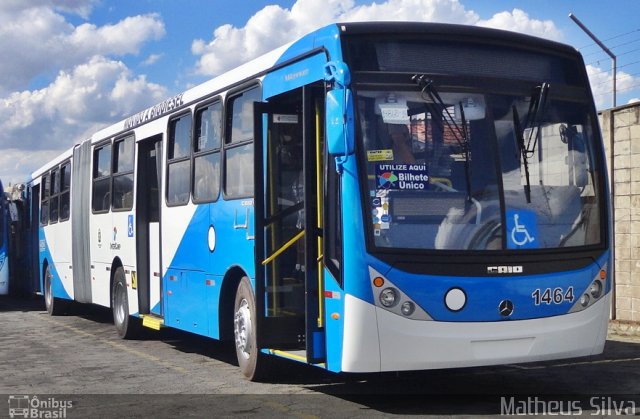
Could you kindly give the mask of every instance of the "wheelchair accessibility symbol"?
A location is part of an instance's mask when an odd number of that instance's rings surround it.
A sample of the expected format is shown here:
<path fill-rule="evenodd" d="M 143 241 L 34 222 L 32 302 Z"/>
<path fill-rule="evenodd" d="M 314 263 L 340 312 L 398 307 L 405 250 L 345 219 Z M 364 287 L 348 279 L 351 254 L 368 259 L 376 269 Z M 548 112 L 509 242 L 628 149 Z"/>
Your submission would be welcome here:
<path fill-rule="evenodd" d="M 133 215 L 129 215 L 128 218 L 128 224 L 127 231 L 128 237 L 133 237 L 134 235 L 134 219 Z"/>
<path fill-rule="evenodd" d="M 537 229 L 536 215 L 533 211 L 523 210 L 511 210 L 507 212 L 508 247 L 513 249 L 522 248 L 537 248 L 538 246 L 537 241 L 536 243 Z"/>

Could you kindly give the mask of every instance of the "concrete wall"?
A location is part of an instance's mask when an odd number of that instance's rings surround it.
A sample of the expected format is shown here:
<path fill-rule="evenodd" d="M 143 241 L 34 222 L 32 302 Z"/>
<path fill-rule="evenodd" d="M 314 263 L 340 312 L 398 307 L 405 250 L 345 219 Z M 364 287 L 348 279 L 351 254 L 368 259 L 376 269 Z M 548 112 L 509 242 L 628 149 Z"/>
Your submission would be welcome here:
<path fill-rule="evenodd" d="M 607 156 L 613 197 L 615 242 L 615 294 L 613 318 L 620 321 L 640 322 L 640 102 L 603 111 L 599 115 Z"/>

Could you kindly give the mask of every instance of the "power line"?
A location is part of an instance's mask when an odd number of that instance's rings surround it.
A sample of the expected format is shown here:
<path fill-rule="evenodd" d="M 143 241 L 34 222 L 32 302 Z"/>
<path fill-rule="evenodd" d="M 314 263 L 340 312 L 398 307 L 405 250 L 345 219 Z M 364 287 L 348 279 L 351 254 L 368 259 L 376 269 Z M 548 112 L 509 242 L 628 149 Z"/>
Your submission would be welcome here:
<path fill-rule="evenodd" d="M 636 48 L 620 53 L 616 53 L 617 58 L 618 57 L 630 54 L 631 53 L 638 51 L 640 51 L 640 48 Z M 607 59 L 609 58 L 602 58 L 602 59 L 598 59 L 590 62 L 586 64 L 591 64 L 599 62 L 603 59 Z M 639 41 L 640 41 L 640 39 L 636 40 Z"/>
<path fill-rule="evenodd" d="M 631 65 L 637 64 L 640 63 L 640 60 L 625 64 L 621 66 L 617 66 L 618 69 L 630 66 Z M 607 74 L 611 71 L 605 70 L 596 70 L 598 71 L 594 71 L 590 74 L 594 75 L 599 74 Z M 592 64 L 590 63 L 591 64 L 586 64 L 588 65 Z"/>
<path fill-rule="evenodd" d="M 618 77 L 618 80 L 622 81 L 624 78 L 628 77 L 632 77 L 632 78 L 637 75 L 640 75 L 640 72 L 636 72 L 636 73 L 627 74 L 626 72 L 624 75 L 624 77 Z M 610 80 L 606 80 L 595 84 L 592 84 L 592 86 L 597 86 L 610 83 Z M 619 89 L 618 91 L 620 91 Z"/>
<path fill-rule="evenodd" d="M 617 35 L 614 36 L 604 40 L 604 41 L 608 41 L 622 37 L 630 34 L 636 32 L 640 32 L 640 28 L 639 28 L 628 32 Z M 580 50 L 589 47 L 597 45 L 596 43 L 592 43 L 579 48 L 578 49 Z"/>
<path fill-rule="evenodd" d="M 618 48 L 622 46 L 628 45 L 640 41 L 640 38 L 636 38 L 636 39 L 610 47 L 611 50 Z M 596 51 L 586 54 L 582 55 L 584 56 L 589 56 L 604 53 L 601 51 Z"/>
<path fill-rule="evenodd" d="M 626 88 L 617 90 L 619 93 L 630 91 L 635 89 L 636 88 L 640 87 L 640 82 L 635 84 L 634 84 L 627 87 Z M 611 94 L 611 90 L 610 90 L 605 91 L 605 92 L 594 95 L 594 97 L 607 96 L 609 96 Z"/>

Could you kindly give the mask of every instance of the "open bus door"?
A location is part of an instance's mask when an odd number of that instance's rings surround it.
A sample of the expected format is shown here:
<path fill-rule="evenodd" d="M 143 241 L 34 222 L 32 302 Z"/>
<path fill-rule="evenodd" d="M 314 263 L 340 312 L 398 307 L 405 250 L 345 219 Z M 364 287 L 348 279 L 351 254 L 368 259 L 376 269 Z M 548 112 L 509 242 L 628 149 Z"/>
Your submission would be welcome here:
<path fill-rule="evenodd" d="M 160 208 L 161 196 L 160 187 L 162 176 L 161 162 L 162 150 L 162 136 L 158 135 L 138 142 L 137 179 L 137 187 L 136 191 L 137 201 L 136 205 L 135 226 L 130 216 L 129 223 L 129 229 L 135 228 L 137 264 L 137 280 L 139 313 L 144 315 L 144 325 L 159 330 L 161 320 L 164 314 L 160 296 L 162 295 L 160 248 Z"/>
<path fill-rule="evenodd" d="M 268 349 L 275 354 L 311 363 L 322 363 L 325 357 L 325 345 L 322 309 L 321 251 L 322 247 L 322 202 L 322 152 L 323 90 L 320 86 L 306 86 L 272 98 L 268 103 L 255 103 L 255 148 L 256 280 L 257 344 L 260 349 Z"/>

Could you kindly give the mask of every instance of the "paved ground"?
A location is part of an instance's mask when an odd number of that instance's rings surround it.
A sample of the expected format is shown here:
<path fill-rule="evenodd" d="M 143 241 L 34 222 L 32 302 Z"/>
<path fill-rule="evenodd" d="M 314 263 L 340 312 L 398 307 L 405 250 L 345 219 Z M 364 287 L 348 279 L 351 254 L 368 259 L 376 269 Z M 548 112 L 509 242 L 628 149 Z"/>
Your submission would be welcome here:
<path fill-rule="evenodd" d="M 8 405 L 0 404 L 0 417 L 9 416 L 9 408 L 30 403 L 36 411 L 63 414 L 67 417 L 212 417 L 387 417 L 393 415 L 480 416 L 506 413 L 518 413 L 521 406 L 528 413 L 548 413 L 555 408 L 565 413 L 580 413 L 584 416 L 623 413 L 640 414 L 640 339 L 632 336 L 612 336 L 607 343 L 604 354 L 594 358 L 521 365 L 394 374 L 354 375 L 336 375 L 289 361 L 279 361 L 278 366 L 282 374 L 275 383 L 250 383 L 242 377 L 237 367 L 233 347 L 186 333 L 164 329 L 158 333 L 152 331 L 142 340 L 124 341 L 117 338 L 109 310 L 91 306 L 75 306 L 70 316 L 48 317 L 41 299 L 23 300 L 0 297 L 0 395 L 6 395 Z M 72 403 L 65 410 L 63 403 Z"/>

